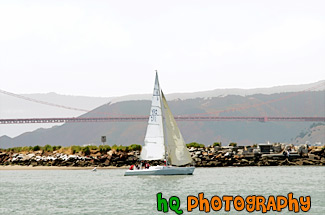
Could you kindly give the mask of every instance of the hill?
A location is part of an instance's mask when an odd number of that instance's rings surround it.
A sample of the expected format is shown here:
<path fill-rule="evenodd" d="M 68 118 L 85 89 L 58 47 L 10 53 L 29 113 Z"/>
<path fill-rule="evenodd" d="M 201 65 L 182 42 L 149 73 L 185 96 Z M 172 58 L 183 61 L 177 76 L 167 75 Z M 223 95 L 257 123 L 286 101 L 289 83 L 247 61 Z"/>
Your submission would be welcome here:
<path fill-rule="evenodd" d="M 288 93 L 277 93 L 268 95 L 262 94 L 248 95 L 250 96 L 231 95 L 220 97 L 205 98 L 181 99 L 169 101 L 170 107 L 174 115 L 195 114 L 214 113 L 220 116 L 324 116 L 325 112 L 325 99 L 324 95 L 325 91 L 313 91 L 309 92 L 297 93 L 292 92 Z M 47 129 L 39 129 L 33 132 L 25 133 L 14 138 L 0 137 L 0 147 L 4 148 L 13 146 L 56 145 L 66 146 L 71 145 L 100 144 L 100 137 L 106 134 L 108 144 L 127 145 L 134 144 L 143 144 L 143 140 L 146 128 L 146 122 L 105 122 L 99 123 L 67 123 L 63 125 Z M 297 135 L 305 129 L 311 126 L 312 122 L 268 122 L 264 123 L 260 122 L 178 122 L 180 128 L 186 142 L 191 142 L 195 141 L 207 145 L 217 141 L 226 144 L 230 142 L 237 142 L 241 144 L 251 144 L 268 141 L 273 142 L 294 142 Z M 80 117 L 98 117 L 110 115 L 148 115 L 151 102 L 148 100 L 140 100 L 138 101 L 124 101 L 105 104 L 85 114 Z"/>
<path fill-rule="evenodd" d="M 316 145 L 320 144 L 325 143 L 325 123 L 313 123 L 309 128 L 305 129 L 302 131 L 300 133 L 295 139 L 293 142 L 298 145 L 307 143 L 311 144 Z"/>
<path fill-rule="evenodd" d="M 85 110 L 92 110 L 104 104 L 111 103 L 116 103 L 126 101 L 151 100 L 151 94 L 130 95 L 119 97 L 92 97 L 68 95 L 62 95 L 54 93 L 38 94 L 20 94 L 15 96 L 6 94 L 6 91 L 0 90 L 0 118 L 18 118 L 61 117 L 76 117 L 87 112 L 73 109 L 74 108 Z M 205 99 L 210 98 L 230 96 L 239 96 L 246 97 L 251 95 L 260 94 L 268 95 L 280 93 L 293 92 L 299 92 L 307 90 L 317 91 L 325 89 L 325 81 L 323 80 L 318 82 L 308 84 L 296 85 L 278 86 L 269 88 L 249 89 L 218 89 L 207 91 L 187 93 L 175 93 L 166 95 L 168 100 L 184 100 L 200 98 Z M 39 128 L 49 128 L 53 126 L 53 124 L 26 124 L 17 126 L 7 125 L 1 125 L 0 130 L 0 136 L 5 135 L 11 137 L 15 137 L 26 132 L 34 131 Z M 72 109 L 62 108 L 62 106 L 68 107 L 72 107 Z M 55 105 L 46 105 L 43 103 L 50 103 Z M 39 102 L 31 102 L 31 100 L 41 101 Z M 21 99 L 21 97 L 25 97 L 27 99 Z M 61 105 L 61 108 L 56 107 Z"/>

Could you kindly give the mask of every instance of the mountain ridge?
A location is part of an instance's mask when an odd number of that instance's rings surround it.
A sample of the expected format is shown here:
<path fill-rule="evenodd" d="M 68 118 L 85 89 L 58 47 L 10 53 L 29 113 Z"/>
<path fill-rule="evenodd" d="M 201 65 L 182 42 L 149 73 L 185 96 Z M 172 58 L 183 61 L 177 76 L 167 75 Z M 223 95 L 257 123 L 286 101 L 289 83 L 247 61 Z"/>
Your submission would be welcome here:
<path fill-rule="evenodd" d="M 0 92 L 0 118 L 24 118 L 69 117 L 77 117 L 81 115 L 85 112 L 55 107 L 28 101 L 4 94 Z M 152 93 L 129 95 L 118 97 L 99 97 L 79 96 L 63 95 L 51 92 L 44 94 L 15 94 L 17 95 L 26 97 L 44 102 L 53 103 L 62 106 L 66 106 L 81 109 L 89 110 L 89 111 L 94 109 L 101 105 L 109 103 L 115 103 L 123 101 L 151 100 Z M 285 90 L 297 92 L 316 87 L 320 85 L 325 87 L 325 80 L 312 83 L 299 85 L 287 85 L 268 88 L 257 88 L 260 90 L 252 89 L 234 89 L 227 92 L 228 89 L 217 89 L 209 91 L 196 92 L 192 93 L 180 93 L 166 94 L 167 101 L 179 99 L 193 99 L 201 97 L 206 98 L 221 97 L 230 94 L 243 94 L 246 96 L 255 92 L 260 93 L 262 92 L 267 93 L 283 91 Z M 45 128 L 49 128 L 53 126 L 53 124 L 26 124 L 17 126 L 9 125 L 0 125 L 0 136 L 5 135 L 12 137 L 15 137 L 25 132 L 33 131 L 41 127 Z"/>
<path fill-rule="evenodd" d="M 231 95 L 222 97 L 186 99 L 187 100 L 170 100 L 169 105 L 174 115 L 197 114 L 204 114 L 213 112 L 219 116 L 280 116 L 284 114 L 286 116 L 323 116 L 325 113 L 325 99 L 324 95 L 325 91 L 307 91 L 303 93 L 278 93 L 269 95 L 261 94 L 246 96 Z M 146 127 L 146 122 L 122 122 L 118 123 L 110 122 L 97 122 L 95 123 L 67 123 L 63 125 L 47 129 L 40 129 L 33 132 L 28 132 L 11 139 L 5 138 L 0 138 L 0 147 L 8 147 L 24 145 L 71 145 L 100 144 L 100 136 L 106 135 L 109 144 L 126 145 L 135 144 L 143 144 L 143 140 Z M 219 141 L 225 143 L 230 142 L 237 142 L 240 144 L 253 144 L 259 142 L 294 142 L 294 138 L 303 130 L 311 125 L 311 122 L 268 122 L 264 123 L 258 122 L 178 122 L 180 128 L 184 137 L 187 142 L 199 142 L 207 145 Z M 94 109 L 87 113 L 81 115 L 80 117 L 103 117 L 108 115 L 148 115 L 151 102 L 148 100 L 138 100 L 136 101 L 126 101 L 114 103 L 107 103 Z M 268 101 L 274 101 L 270 104 Z"/>

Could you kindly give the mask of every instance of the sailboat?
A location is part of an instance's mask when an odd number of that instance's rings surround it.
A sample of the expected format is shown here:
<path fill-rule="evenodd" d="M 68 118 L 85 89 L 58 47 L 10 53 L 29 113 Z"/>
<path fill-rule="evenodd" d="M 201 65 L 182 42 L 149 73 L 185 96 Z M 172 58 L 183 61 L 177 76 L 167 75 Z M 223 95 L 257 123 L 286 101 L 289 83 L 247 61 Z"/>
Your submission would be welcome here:
<path fill-rule="evenodd" d="M 128 170 L 124 174 L 125 176 L 146 175 L 192 175 L 195 168 L 194 166 L 185 167 L 183 166 L 192 163 L 192 159 L 180 131 L 167 103 L 165 96 L 160 88 L 157 71 L 156 70 L 156 75 L 149 120 L 144 141 L 145 144 L 141 151 L 140 160 L 165 160 L 165 166 L 151 166 L 148 168 Z"/>

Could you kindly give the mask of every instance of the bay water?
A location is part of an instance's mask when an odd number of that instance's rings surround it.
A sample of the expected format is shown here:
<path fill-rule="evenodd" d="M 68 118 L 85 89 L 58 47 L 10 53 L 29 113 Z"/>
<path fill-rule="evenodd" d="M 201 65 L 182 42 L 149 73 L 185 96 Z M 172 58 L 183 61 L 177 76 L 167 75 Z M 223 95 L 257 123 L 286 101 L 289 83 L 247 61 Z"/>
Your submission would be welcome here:
<path fill-rule="evenodd" d="M 162 197 L 168 200 L 171 196 L 177 196 L 180 201 L 180 209 L 186 214 L 250 214 L 245 210 L 238 212 L 232 207 L 230 212 L 225 212 L 223 207 L 220 211 L 200 212 L 198 207 L 191 212 L 187 212 L 187 196 L 191 195 L 196 196 L 203 191 L 205 198 L 209 199 L 216 195 L 220 197 L 225 195 L 246 197 L 250 195 L 261 195 L 265 197 L 281 195 L 285 196 L 292 191 L 295 198 L 309 196 L 311 197 L 311 209 L 307 212 L 300 211 L 298 214 L 325 214 L 325 167 L 313 166 L 304 167 L 288 166 L 284 167 L 235 167 L 213 168 L 196 168 L 193 176 L 123 176 L 125 169 L 100 169 L 95 172 L 87 170 L 0 170 L 0 214 L 15 214 L 19 215 L 34 214 L 118 214 L 116 215 L 177 214 L 171 210 L 166 213 L 157 210 L 157 193 L 162 193 Z M 297 214 L 284 208 L 283 212 L 270 211 L 265 214 Z M 251 214 L 263 214 L 259 211 Z"/>

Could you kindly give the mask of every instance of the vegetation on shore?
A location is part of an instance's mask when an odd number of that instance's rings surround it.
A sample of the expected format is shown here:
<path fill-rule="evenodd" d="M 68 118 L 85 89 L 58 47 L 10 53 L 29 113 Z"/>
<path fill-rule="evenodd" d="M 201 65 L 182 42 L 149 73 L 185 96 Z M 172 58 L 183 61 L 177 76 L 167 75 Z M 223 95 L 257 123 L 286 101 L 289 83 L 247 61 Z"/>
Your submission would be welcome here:
<path fill-rule="evenodd" d="M 46 146 L 40 146 L 38 145 L 34 146 L 12 147 L 14 148 L 1 149 L 0 147 L 0 151 L 7 152 L 12 152 L 16 153 L 25 152 L 34 152 L 38 151 L 51 152 L 65 153 L 74 154 L 81 153 L 85 155 L 89 155 L 91 150 L 98 151 L 102 153 L 109 152 L 107 151 L 114 150 L 118 152 L 140 151 L 141 151 L 142 147 L 142 146 L 137 144 L 133 144 L 128 146 L 116 145 L 111 146 L 107 145 L 98 145 L 100 146 L 92 145 L 83 146 L 75 145 L 66 147 L 58 146 L 44 145 Z M 192 142 L 185 145 L 189 148 L 193 147 L 194 148 L 203 148 L 207 147 L 203 144 L 201 144 L 196 142 Z M 216 142 L 211 146 L 221 146 L 221 142 Z M 233 146 L 237 146 L 237 143 L 232 143 L 229 145 Z"/>
<path fill-rule="evenodd" d="M 139 161 L 141 145 L 119 146 L 115 145 L 111 146 L 105 145 L 96 146 L 92 145 L 84 146 L 73 146 L 67 147 L 44 145 L 46 146 L 22 147 L 16 147 L 8 149 L 0 149 L 0 165 L 45 166 L 75 166 L 80 167 L 95 166 L 104 167 L 113 166 L 117 167 L 135 164 Z M 313 146 L 301 149 L 299 153 L 299 146 L 290 146 L 295 152 L 291 151 L 290 155 L 281 153 L 284 150 L 288 150 L 288 146 L 277 144 L 272 145 L 273 149 L 273 153 L 268 155 L 261 152 L 261 149 L 255 148 L 251 146 L 235 146 L 235 143 L 230 143 L 231 147 L 220 147 L 222 144 L 217 142 L 210 146 L 205 145 L 194 142 L 187 145 L 191 156 L 193 160 L 192 164 L 198 167 L 244 166 L 266 166 L 299 165 L 325 165 L 325 146 Z M 163 160 L 154 160 L 148 162 L 151 166 L 160 165 L 164 165 Z"/>
<path fill-rule="evenodd" d="M 200 144 L 196 142 L 193 142 L 185 145 L 189 148 L 191 147 L 198 148 L 203 148 L 206 146 L 204 144 Z"/>
<path fill-rule="evenodd" d="M 69 147 L 55 146 L 47 145 L 43 146 L 35 145 L 37 146 L 32 146 L 16 147 L 5 149 L 0 149 L 0 151 L 7 152 L 12 152 L 16 153 L 25 152 L 34 152 L 38 151 L 49 152 L 53 152 L 55 151 L 59 153 L 77 154 L 79 153 L 84 155 L 88 155 L 93 151 L 98 151 L 101 153 L 105 153 L 111 150 L 114 150 L 118 152 L 140 151 L 142 147 L 141 145 L 133 144 L 129 146 L 122 146 L 112 145 L 114 146 L 105 145 L 95 146 L 97 145 L 79 146 L 74 145 Z"/>

